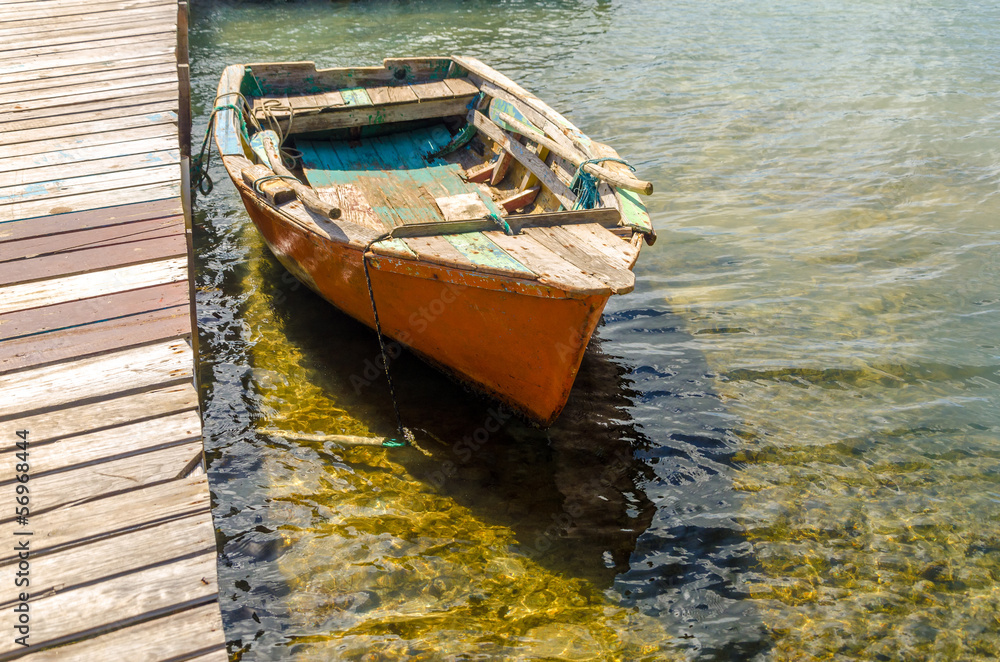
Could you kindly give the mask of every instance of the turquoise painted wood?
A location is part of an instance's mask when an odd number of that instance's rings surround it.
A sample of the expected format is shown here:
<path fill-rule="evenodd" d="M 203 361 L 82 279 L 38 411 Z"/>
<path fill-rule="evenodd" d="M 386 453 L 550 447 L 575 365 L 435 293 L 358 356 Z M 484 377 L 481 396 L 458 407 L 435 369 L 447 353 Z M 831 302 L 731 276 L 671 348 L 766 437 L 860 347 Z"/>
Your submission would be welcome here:
<path fill-rule="evenodd" d="M 444 197 L 466 193 L 476 193 L 492 213 L 500 215 L 500 210 L 489 196 L 483 194 L 475 184 L 469 184 L 460 178 L 461 167 L 438 158 L 428 163 L 426 156 L 437 151 L 451 140 L 451 135 L 441 124 L 434 127 L 364 139 L 358 142 L 336 141 L 298 141 L 295 146 L 303 152 L 303 164 L 308 180 L 315 186 L 352 184 L 369 189 L 377 188 L 377 200 L 367 200 L 381 220 L 389 228 L 402 224 L 433 222 L 443 220 L 431 197 Z M 443 236 L 474 265 L 498 270 L 533 274 L 531 270 L 512 257 L 483 234 L 478 232 Z M 421 194 L 421 188 L 428 192 L 426 196 Z"/>
<path fill-rule="evenodd" d="M 303 169 L 310 184 L 316 187 L 331 186 L 349 184 L 357 185 L 357 175 L 344 166 L 332 144 L 328 141 L 297 141 L 296 146 L 302 153 Z M 382 245 L 415 256 L 415 253 L 401 240 L 393 239 L 384 241 Z M 390 223 L 387 223 L 384 216 L 376 211 L 387 230 L 394 226 Z"/>
<path fill-rule="evenodd" d="M 500 115 L 505 114 L 511 117 L 540 135 L 544 135 L 544 131 L 535 125 L 512 103 L 503 99 L 498 98 L 494 98 L 489 107 L 489 116 L 492 121 L 503 129 L 519 134 L 521 133 L 518 129 L 501 118 Z"/>
<path fill-rule="evenodd" d="M 615 188 L 622 205 L 622 214 L 625 224 L 647 231 L 652 231 L 652 226 L 650 218 L 644 206 L 640 201 L 637 193 L 631 191 Z"/>

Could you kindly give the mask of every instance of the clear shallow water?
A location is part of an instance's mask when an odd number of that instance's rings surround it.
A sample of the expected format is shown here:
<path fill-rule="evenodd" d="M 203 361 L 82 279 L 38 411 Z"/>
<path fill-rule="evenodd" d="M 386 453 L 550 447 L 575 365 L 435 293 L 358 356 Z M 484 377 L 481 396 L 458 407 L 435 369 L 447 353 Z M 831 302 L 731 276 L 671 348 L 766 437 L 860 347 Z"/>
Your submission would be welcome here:
<path fill-rule="evenodd" d="M 977 2 L 721 2 L 477 2 L 195 3 L 191 40 L 198 131 L 203 129 L 223 65 L 243 61 L 313 59 L 326 66 L 375 63 L 383 57 L 457 52 L 479 56 L 536 92 L 595 138 L 611 143 L 658 187 L 649 205 L 661 239 L 640 257 L 636 292 L 612 300 L 563 418 L 546 432 L 509 419 L 468 458 L 451 446 L 490 423 L 492 405 L 467 394 L 410 356 L 395 364 L 403 416 L 429 440 L 416 449 L 351 449 L 260 433 L 259 429 L 388 434 L 393 428 L 391 406 L 379 382 L 357 393 L 350 383 L 379 353 L 373 335 L 295 285 L 264 249 L 220 168 L 216 193 L 198 202 L 197 230 L 203 395 L 222 561 L 223 613 L 232 653 L 245 659 L 621 659 L 993 659 L 1000 654 L 1000 373 L 1000 224 L 998 220 L 1000 7 Z"/>

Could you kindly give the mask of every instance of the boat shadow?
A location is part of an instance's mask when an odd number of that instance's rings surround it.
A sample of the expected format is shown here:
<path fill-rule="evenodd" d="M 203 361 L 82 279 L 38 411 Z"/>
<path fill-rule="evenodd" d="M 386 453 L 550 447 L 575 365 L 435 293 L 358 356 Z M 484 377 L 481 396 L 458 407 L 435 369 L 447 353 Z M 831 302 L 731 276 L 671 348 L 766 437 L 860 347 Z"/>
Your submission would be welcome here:
<path fill-rule="evenodd" d="M 505 526 L 514 532 L 520 552 L 550 570 L 587 580 L 602 589 L 612 587 L 630 572 L 639 537 L 649 529 L 658 508 L 650 499 L 648 487 L 662 481 L 655 466 L 679 451 L 652 441 L 631 416 L 632 407 L 646 396 L 633 388 L 633 370 L 627 363 L 605 352 L 599 332 L 589 344 L 567 406 L 555 424 L 544 431 L 517 417 L 496 401 L 477 395 L 406 351 L 389 362 L 403 424 L 416 432 L 418 448 L 393 450 L 392 458 L 426 486 L 468 509 L 486 526 Z M 372 331 L 324 302 L 303 287 L 278 287 L 283 269 L 274 262 L 262 287 L 270 290 L 274 320 L 279 320 L 288 341 L 315 370 L 319 387 L 338 405 L 366 424 L 376 434 L 395 437 L 395 418 L 381 365 L 379 345 Z M 703 407 L 702 401 L 679 398 L 674 406 Z"/>

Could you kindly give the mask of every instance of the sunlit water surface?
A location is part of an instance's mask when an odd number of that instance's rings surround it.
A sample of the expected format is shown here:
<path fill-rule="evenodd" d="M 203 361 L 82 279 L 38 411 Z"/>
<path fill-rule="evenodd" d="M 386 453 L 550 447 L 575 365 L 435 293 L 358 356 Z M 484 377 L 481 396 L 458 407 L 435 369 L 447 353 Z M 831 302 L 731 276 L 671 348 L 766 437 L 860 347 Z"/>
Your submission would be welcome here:
<path fill-rule="evenodd" d="M 197 202 L 196 231 L 203 391 L 226 631 L 235 658 L 321 660 L 995 659 L 1000 653 L 1000 224 L 996 215 L 1000 148 L 1000 6 L 983 2 L 818 2 L 514 1 L 223 3 L 194 2 L 191 39 L 197 134 L 204 130 L 219 74 L 227 63 L 308 59 L 326 66 L 373 64 L 388 56 L 460 53 L 478 56 L 536 92 L 592 136 L 612 144 L 658 187 L 649 205 L 661 238 L 639 258 L 637 291 L 611 301 L 563 417 L 547 432 L 510 419 L 484 440 L 494 408 L 408 355 L 393 365 L 404 420 L 420 432 L 420 449 L 348 448 L 261 432 L 392 434 L 394 423 L 387 391 L 370 367 L 379 354 L 375 336 L 294 283 L 266 251 L 220 167 L 214 194 Z M 457 453 L 452 446 L 466 436 L 483 442 L 475 453 Z"/>

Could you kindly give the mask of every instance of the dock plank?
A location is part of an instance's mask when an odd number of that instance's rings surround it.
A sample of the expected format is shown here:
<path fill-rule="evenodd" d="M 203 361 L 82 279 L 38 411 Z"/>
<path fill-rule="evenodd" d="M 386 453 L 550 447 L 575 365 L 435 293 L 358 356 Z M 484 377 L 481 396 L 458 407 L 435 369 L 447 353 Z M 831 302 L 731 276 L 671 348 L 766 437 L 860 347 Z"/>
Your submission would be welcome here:
<path fill-rule="evenodd" d="M 132 185 L 127 188 L 112 189 L 94 192 L 39 199 L 21 202 L 12 205 L 0 206 L 0 224 L 20 219 L 48 216 L 73 212 L 91 210 L 107 207 L 111 202 L 123 204 L 177 198 L 180 194 L 180 182 L 175 180 L 165 182 L 141 185 Z"/>
<path fill-rule="evenodd" d="M 207 480 L 203 474 L 150 486 L 142 487 L 78 505 L 73 505 L 33 515 L 30 522 L 33 531 L 32 550 L 40 554 L 71 546 L 80 545 L 173 520 L 200 514 L 209 515 L 210 498 Z M 0 523 L 0 534 L 9 540 L 14 538 L 14 531 L 21 528 L 14 521 Z M 0 552 L 0 563 L 8 563 L 17 557 L 12 548 L 4 547 Z"/>
<path fill-rule="evenodd" d="M 110 172 L 132 170 L 165 165 L 180 165 L 180 150 L 175 148 L 161 150 L 145 150 L 137 154 L 108 157 L 75 163 L 69 169 L 65 163 L 33 168 L 23 168 L 18 170 L 0 171 L 0 187 L 38 183 L 57 180 L 68 175 L 73 178 Z"/>
<path fill-rule="evenodd" d="M 157 659 L 164 660 L 208 661 L 229 662 L 223 638 L 222 626 L 218 606 L 214 604 L 197 607 L 76 643 L 37 652 L 31 658 L 33 662 L 92 662 L 97 659 L 120 660 L 141 660 L 152 651 L 156 651 Z M 206 647 L 206 642 L 217 641 L 213 646 Z"/>
<path fill-rule="evenodd" d="M 180 257 L 165 260 L 70 276 L 53 278 L 24 284 L 0 287 L 0 313 L 11 312 L 101 296 L 133 289 L 187 280 L 187 260 Z"/>
<path fill-rule="evenodd" d="M 40 451 L 31 455 L 32 480 L 43 477 L 48 474 L 92 463 L 124 458 L 164 447 L 186 443 L 197 440 L 201 433 L 201 423 L 197 412 L 192 410 L 160 417 L 154 420 L 147 420 L 62 439 L 58 443 L 58 452 Z M 19 461 L 12 453 L 2 453 L 0 457 L 0 485 L 14 482 L 14 465 Z"/>
<path fill-rule="evenodd" d="M 24 157 L 40 154 L 90 147 L 114 145 L 130 141 L 167 137 L 176 139 L 176 123 L 164 122 L 151 125 L 144 125 L 129 129 L 121 129 L 117 131 L 101 131 L 81 136 L 39 140 L 27 144 L 15 145 L 0 145 L 0 160 L 20 156 Z"/>
<path fill-rule="evenodd" d="M 37 53 L 27 58 L 0 58 L 0 74 L 17 74 L 33 71 L 41 73 L 51 69 L 60 69 L 68 66 L 89 64 L 103 62 L 117 58 L 124 59 L 134 57 L 137 51 L 135 46 L 129 44 L 124 46 L 66 52 Z M 176 40 L 168 34 L 142 43 L 141 52 L 149 57 L 173 54 L 176 48 Z"/>
<path fill-rule="evenodd" d="M 82 503 L 107 495 L 178 478 L 204 450 L 200 439 L 195 440 L 143 453 L 138 457 L 129 457 L 119 460 L 112 460 L 69 470 L 31 478 L 32 487 L 31 512 L 35 514 L 63 506 Z M 14 512 L 12 508 L 10 516 L 0 515 L 2 521 L 14 521 Z"/>
<path fill-rule="evenodd" d="M 194 377 L 193 320 L 189 266 L 189 232 L 181 202 L 181 173 L 177 104 L 190 83 L 177 62 L 186 63 L 186 4 L 169 0 L 0 0 L 0 79 L 0 422 L 29 432 L 32 445 L 32 645 L 25 649 L 10 637 L 0 642 L 0 659 L 228 659 L 218 604 L 215 542 Z M 13 632 L 15 596 L 0 596 L 0 626 Z M 0 458 L 0 485 L 11 486 L 13 456 Z M 24 525 L 0 514 L 0 534 L 24 533 Z M 0 553 L 0 568 L 18 562 L 14 547 Z"/>
<path fill-rule="evenodd" d="M 79 74 L 126 69 L 136 66 L 141 66 L 149 64 L 168 63 L 176 65 L 175 58 L 169 53 L 154 53 L 150 55 L 143 54 L 136 57 L 128 57 L 117 59 L 106 59 L 80 64 L 64 64 L 39 71 L 21 69 L 11 72 L 0 73 L 0 84 L 15 83 L 31 79 L 36 80 L 45 80 L 54 85 L 59 84 L 65 77 Z"/>
<path fill-rule="evenodd" d="M 47 554 L 32 556 L 32 598 L 36 599 L 115 575 L 165 563 L 182 556 L 201 554 L 215 549 L 214 530 L 208 517 L 196 514 L 118 536 L 103 539 L 79 546 Z M 0 609 L 6 609 L 17 601 L 15 595 L 4 595 Z M 132 550 L 144 550 L 141 554 L 132 553 Z"/>
<path fill-rule="evenodd" d="M 62 232 L 54 235 L 47 235 L 4 242 L 3 252 L 0 256 L 0 268 L 5 264 L 29 259 L 106 246 L 113 246 L 141 240 L 184 234 L 185 228 L 183 216 L 170 216 L 111 225 L 104 225 L 96 228 Z M 54 272 L 64 276 L 81 270 L 75 270 Z M 0 282 L 13 283 L 18 281 L 0 277 Z"/>
<path fill-rule="evenodd" d="M 184 233 L 167 229 L 147 236 L 132 238 L 126 237 L 114 242 L 107 242 L 96 246 L 7 262 L 0 262 L 0 281 L 12 285 L 50 278 L 53 273 L 64 275 L 83 273 L 187 255 L 187 239 Z"/>
<path fill-rule="evenodd" d="M 185 340 L 172 340 L 83 359 L 69 363 L 29 369 L 0 375 L 0 417 L 9 418 L 22 415 L 28 411 L 49 409 L 87 400 L 193 379 L 193 357 L 190 345 Z"/>
<path fill-rule="evenodd" d="M 218 591 L 215 566 L 216 560 L 214 550 L 208 553 L 116 577 L 32 601 L 32 619 L 31 642 L 38 642 L 32 647 L 21 649 L 10 636 L 0 640 L 0 654 L 12 652 L 16 650 L 28 651 L 68 639 L 97 634 L 122 624 L 214 601 Z M 0 627 L 13 632 L 13 619 L 17 615 L 11 610 L 5 610 L 0 613 Z"/>
<path fill-rule="evenodd" d="M 189 305 L 189 290 L 184 282 L 176 282 L 77 301 L 73 301 L 45 307 L 14 311 L 0 315 L 0 358 L 10 351 L 4 342 L 27 337 L 41 336 L 53 332 L 85 327 L 92 324 L 121 319 L 148 312 Z"/>
<path fill-rule="evenodd" d="M 57 33 L 63 36 L 71 34 L 75 36 L 85 36 L 98 31 L 107 31 L 121 26 L 148 25 L 150 21 L 168 19 L 176 12 L 176 8 L 166 5 L 150 8 L 143 12 L 137 12 L 133 9 L 113 10 L 90 15 L 76 16 L 72 17 L 72 27 L 53 21 L 51 17 L 41 18 L 23 19 L 0 23 L 0 36 L 14 38 L 35 37 L 40 37 Z"/>
<path fill-rule="evenodd" d="M 29 430 L 32 447 L 42 446 L 69 437 L 108 429 L 140 421 L 160 418 L 187 411 L 198 411 L 198 396 L 192 384 L 181 384 L 92 403 L 69 407 L 50 412 L 17 418 L 18 427 Z"/>
<path fill-rule="evenodd" d="M 190 305 L 185 303 L 167 308 L 122 316 L 89 324 L 0 342 L 0 371 L 15 370 L 102 353 L 109 351 L 146 343 L 190 336 L 192 332 L 190 322 Z"/>
<path fill-rule="evenodd" d="M 24 219 L 0 224 L 0 243 L 53 235 L 129 223 L 182 216 L 180 201 L 172 198 L 155 201 L 104 207 L 100 209 L 53 215 L 45 217 Z"/>

